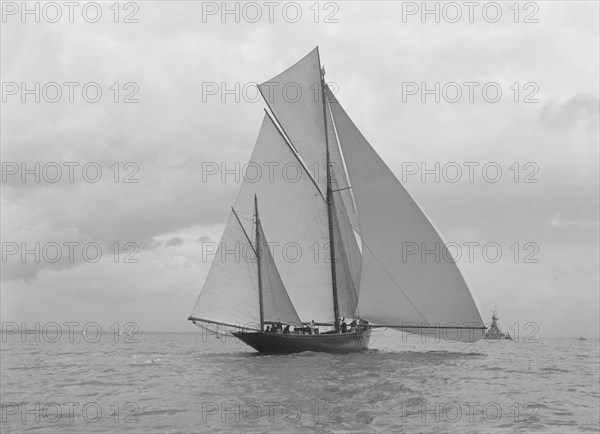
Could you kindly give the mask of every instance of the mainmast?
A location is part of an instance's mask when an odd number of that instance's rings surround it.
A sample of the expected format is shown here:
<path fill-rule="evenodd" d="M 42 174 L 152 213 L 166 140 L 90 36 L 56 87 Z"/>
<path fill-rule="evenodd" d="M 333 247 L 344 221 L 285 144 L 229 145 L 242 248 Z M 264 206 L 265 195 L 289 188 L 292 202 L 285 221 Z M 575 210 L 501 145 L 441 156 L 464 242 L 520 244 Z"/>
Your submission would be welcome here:
<path fill-rule="evenodd" d="M 324 68 L 322 68 L 320 73 L 321 81 L 321 94 L 323 105 L 323 111 L 325 132 L 326 150 L 326 163 L 327 185 L 327 192 L 326 197 L 328 218 L 330 249 L 332 284 L 334 319 L 334 329 L 336 333 L 339 332 L 339 311 L 337 291 L 336 262 L 334 236 L 334 224 L 333 219 L 334 207 L 332 191 L 332 183 L 329 146 L 327 127 L 326 105 L 325 98 L 325 93 Z"/>
<path fill-rule="evenodd" d="M 258 276 L 259 299 L 260 313 L 260 328 L 261 332 L 264 331 L 264 319 L 263 296 L 262 286 L 261 267 L 261 248 L 260 244 L 261 242 L 259 232 L 259 219 L 257 201 L 257 197 L 255 193 L 254 203 L 255 207 L 256 244 L 255 249 L 257 258 Z"/>

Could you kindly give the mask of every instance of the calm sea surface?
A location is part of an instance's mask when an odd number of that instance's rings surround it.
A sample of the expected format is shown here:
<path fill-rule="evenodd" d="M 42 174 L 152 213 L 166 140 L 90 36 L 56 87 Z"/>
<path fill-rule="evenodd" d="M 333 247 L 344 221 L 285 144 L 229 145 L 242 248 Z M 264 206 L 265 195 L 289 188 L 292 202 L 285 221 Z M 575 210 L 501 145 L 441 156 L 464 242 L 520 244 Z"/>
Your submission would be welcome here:
<path fill-rule="evenodd" d="M 35 335 L 27 335 L 23 344 L 20 335 L 4 335 L 0 353 L 2 416 L 0 432 L 223 432 L 478 432 L 598 432 L 600 401 L 599 344 L 597 340 L 541 339 L 537 342 L 483 341 L 471 344 L 426 341 L 390 330 L 373 332 L 371 350 L 363 353 L 342 355 L 311 353 L 283 356 L 258 355 L 245 345 L 229 337 L 225 342 L 201 333 L 139 333 L 127 343 L 124 336 L 105 334 L 97 344 L 76 331 L 72 343 L 66 333 L 54 344 L 45 335 L 35 343 Z"/>

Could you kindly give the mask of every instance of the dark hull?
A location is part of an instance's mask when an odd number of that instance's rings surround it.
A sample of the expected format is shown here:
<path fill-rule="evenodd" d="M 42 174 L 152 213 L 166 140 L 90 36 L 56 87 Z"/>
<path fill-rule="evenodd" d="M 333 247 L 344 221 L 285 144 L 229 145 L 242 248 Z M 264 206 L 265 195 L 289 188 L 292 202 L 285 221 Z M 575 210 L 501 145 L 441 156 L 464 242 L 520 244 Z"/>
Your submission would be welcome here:
<path fill-rule="evenodd" d="M 361 332 L 338 334 L 317 334 L 311 335 L 281 334 L 261 332 L 235 332 L 232 334 L 248 345 L 260 352 L 275 354 L 297 353 L 305 351 L 325 352 L 334 353 L 346 353 L 362 351 L 368 348 L 371 332 L 370 328 Z"/>

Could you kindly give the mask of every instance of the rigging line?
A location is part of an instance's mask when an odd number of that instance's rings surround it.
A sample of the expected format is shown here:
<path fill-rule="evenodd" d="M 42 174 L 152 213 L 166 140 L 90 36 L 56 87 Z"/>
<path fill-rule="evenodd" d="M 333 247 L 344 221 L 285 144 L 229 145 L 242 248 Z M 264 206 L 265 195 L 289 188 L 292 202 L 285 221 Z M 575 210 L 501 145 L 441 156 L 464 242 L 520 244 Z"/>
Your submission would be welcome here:
<path fill-rule="evenodd" d="M 244 220 L 245 222 L 254 224 L 254 219 L 253 215 L 250 217 L 248 217 L 244 211 L 240 211 L 239 209 L 235 211 L 237 212 L 236 213 L 239 218 L 239 220 Z"/>
<path fill-rule="evenodd" d="M 394 279 L 383 265 L 378 258 L 365 241 L 364 237 L 361 237 L 361 241 L 363 244 L 371 253 L 383 270 L 400 291 L 405 297 L 410 304 L 426 323 L 429 325 L 429 323 L 423 315 L 413 303 L 400 286 Z"/>
<path fill-rule="evenodd" d="M 253 245 L 253 244 L 248 235 L 237 214 L 234 208 L 232 206 L 231 208 L 233 213 L 249 243 L 252 248 L 252 249 L 255 254 L 256 257 L 257 255 L 257 254 L 256 250 Z"/>
<path fill-rule="evenodd" d="M 388 329 L 387 327 L 381 332 L 382 333 L 370 342 L 371 345 L 375 343 L 379 338 L 383 336 L 383 335 Z"/>
<path fill-rule="evenodd" d="M 447 330 L 486 330 L 488 327 L 462 326 L 433 326 L 429 325 L 425 326 L 411 325 L 401 325 L 403 326 L 395 325 L 373 325 L 369 324 L 365 326 L 372 329 L 377 328 L 388 328 L 405 330 L 406 329 L 410 330 L 413 329 L 424 329 Z"/>
<path fill-rule="evenodd" d="M 239 325 L 240 324 L 233 324 L 222 322 L 215 321 L 199 318 L 193 316 L 189 316 L 187 320 L 194 322 L 200 322 L 219 325 L 224 325 L 245 330 L 254 330 L 258 331 L 258 329 L 248 327 Z"/>

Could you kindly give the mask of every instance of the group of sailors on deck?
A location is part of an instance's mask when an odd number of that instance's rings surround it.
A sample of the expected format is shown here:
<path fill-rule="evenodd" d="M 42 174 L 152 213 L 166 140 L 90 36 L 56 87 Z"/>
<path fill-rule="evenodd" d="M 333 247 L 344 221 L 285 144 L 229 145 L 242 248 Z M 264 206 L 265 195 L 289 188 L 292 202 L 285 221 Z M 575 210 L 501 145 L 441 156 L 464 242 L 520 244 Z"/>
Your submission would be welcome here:
<path fill-rule="evenodd" d="M 290 324 L 284 325 L 279 322 L 270 324 L 271 326 L 267 325 L 265 332 L 270 333 L 288 334 L 292 333 L 297 334 L 319 334 L 319 329 L 315 325 L 314 319 L 310 324 L 303 325 L 302 327 L 294 327 L 292 332 L 290 332 Z M 343 317 L 340 322 L 340 333 L 353 333 L 359 330 L 361 325 L 366 325 L 367 322 L 360 320 L 354 320 L 348 325 Z"/>

